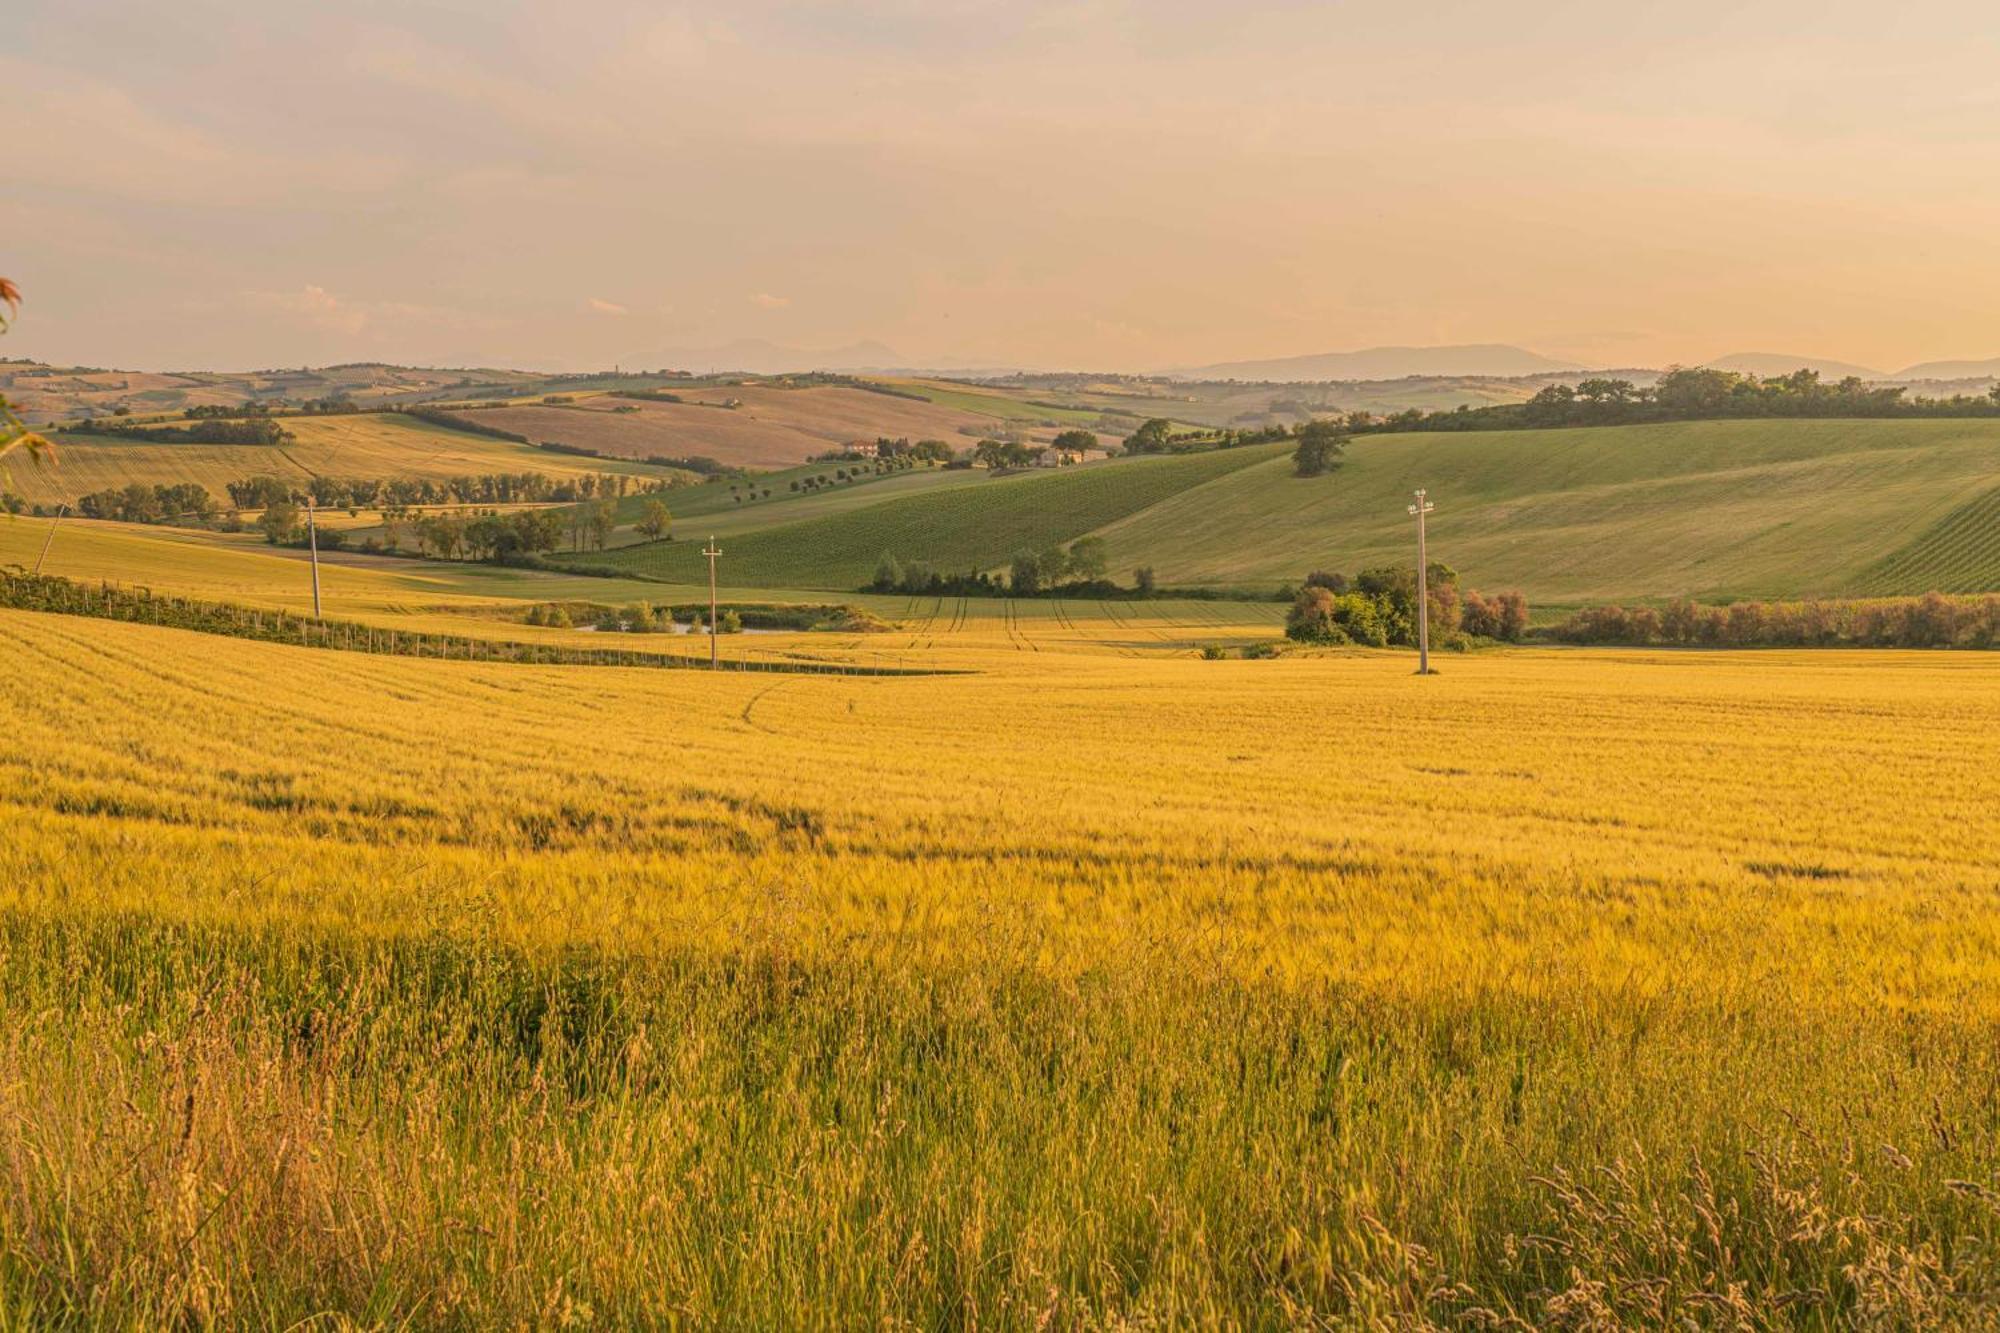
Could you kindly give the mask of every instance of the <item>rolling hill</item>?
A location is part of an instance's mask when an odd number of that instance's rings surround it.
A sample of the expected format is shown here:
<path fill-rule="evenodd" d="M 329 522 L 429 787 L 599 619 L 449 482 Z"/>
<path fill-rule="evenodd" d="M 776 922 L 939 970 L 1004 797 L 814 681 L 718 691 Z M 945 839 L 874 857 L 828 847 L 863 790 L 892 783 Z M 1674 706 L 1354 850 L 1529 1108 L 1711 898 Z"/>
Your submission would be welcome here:
<path fill-rule="evenodd" d="M 1508 377 L 1585 369 L 1580 364 L 1551 358 L 1515 346 L 1493 344 L 1420 347 L 1388 346 L 1340 352 L 1221 363 L 1172 372 L 1173 379 L 1258 381 L 1283 383 L 1300 382 L 1397 379 L 1412 376 L 1465 376 Z"/>
<path fill-rule="evenodd" d="M 281 446 L 152 443 L 113 437 L 70 434 L 57 435 L 57 463 L 43 467 L 26 461 L 10 465 L 11 488 L 32 504 L 72 503 L 81 495 L 134 483 L 149 485 L 199 483 L 223 501 L 227 483 L 263 475 L 300 481 L 316 475 L 376 478 L 405 477 L 441 479 L 468 474 L 533 472 L 557 478 L 609 472 L 658 477 L 685 475 L 636 461 L 569 456 L 525 445 L 445 428 L 397 414 L 367 413 L 348 416 L 286 418 L 282 424 L 297 438 Z"/>
<path fill-rule="evenodd" d="M 2000 357 L 1974 360 L 1945 360 L 1928 362 L 1908 367 L 1896 373 L 1893 378 L 1898 381 L 1951 381 L 1993 379 L 2000 376 Z"/>
<path fill-rule="evenodd" d="M 1707 367 L 1763 377 L 1776 377 L 1790 374 L 1800 369 L 1815 370 L 1823 379 L 1837 380 L 1851 376 L 1872 381 L 1888 378 L 1882 371 L 1827 358 L 1793 354 L 1758 352 L 1739 352 L 1704 363 Z"/>
<path fill-rule="evenodd" d="M 1178 456 L 1135 458 L 1046 473 L 996 476 L 940 472 L 939 477 L 977 476 L 978 484 L 956 485 L 795 521 L 784 519 L 791 505 L 770 506 L 767 526 L 741 529 L 725 547 L 727 579 L 741 585 L 852 590 L 869 581 L 885 551 L 903 560 L 923 560 L 942 571 L 958 572 L 996 567 L 1023 550 L 1037 550 L 1098 530 L 1202 484 L 1274 457 L 1272 446 Z M 588 562 L 682 582 L 706 576 L 698 542 L 680 541 L 632 546 L 586 557 Z"/>
<path fill-rule="evenodd" d="M 1362 436 L 1336 474 L 1306 481 L 1293 477 L 1286 445 L 1107 464 L 1049 476 L 1003 478 L 869 504 L 861 493 L 841 512 L 792 521 L 783 503 L 740 514 L 725 559 L 731 581 L 850 590 L 867 580 L 884 550 L 949 570 L 999 567 L 1015 552 L 1096 533 L 1106 539 L 1114 572 L 1150 564 L 1167 585 L 1272 588 L 1316 568 L 1352 569 L 1410 559 L 1409 491 L 1424 485 L 1437 503 L 1432 551 L 1480 588 L 1518 587 L 1543 604 L 1699 596 L 1713 598 L 2000 590 L 2000 544 L 1993 539 L 2000 474 L 2000 422 L 1985 420 L 1825 421 L 1703 421 L 1602 429 Z M 699 574 L 695 542 L 633 546 L 601 558 L 621 568 L 684 580 Z"/>
<path fill-rule="evenodd" d="M 984 436 L 1015 428 L 1031 438 L 1048 439 L 1064 424 L 1056 414 L 1027 408 L 1009 399 L 966 391 L 939 401 L 905 392 L 882 392 L 846 385 L 783 387 L 773 384 L 740 384 L 675 390 L 680 402 L 593 396 L 560 405 L 534 404 L 461 411 L 465 418 L 541 441 L 554 441 L 624 458 L 705 456 L 729 465 L 753 468 L 786 468 L 857 441 L 872 442 L 880 437 L 943 440 L 964 449 Z"/>

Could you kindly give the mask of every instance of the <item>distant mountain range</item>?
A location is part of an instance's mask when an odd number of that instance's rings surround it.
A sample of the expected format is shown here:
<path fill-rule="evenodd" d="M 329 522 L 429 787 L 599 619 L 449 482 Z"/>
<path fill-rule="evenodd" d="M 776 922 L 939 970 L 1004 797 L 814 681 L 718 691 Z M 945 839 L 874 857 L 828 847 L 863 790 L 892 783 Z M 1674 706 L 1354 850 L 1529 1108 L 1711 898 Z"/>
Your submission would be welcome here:
<path fill-rule="evenodd" d="M 1169 371 L 1169 377 L 1193 380 L 1228 380 L 1292 382 L 1387 380 L 1416 376 L 1465 376 L 1510 377 L 1584 370 L 1580 363 L 1555 359 L 1515 346 L 1495 344 L 1418 347 L 1391 346 L 1271 359 L 1228 362 Z"/>
<path fill-rule="evenodd" d="M 1413 377 L 1504 379 L 1580 373 L 1593 368 L 1504 343 L 1424 347 L 1387 346 L 1332 353 L 1218 363 L 1164 372 L 1166 378 L 1194 381 L 1235 381 L 1277 383 L 1390 381 Z M 1802 368 L 1815 370 L 1828 382 L 1854 376 L 1869 381 L 1972 381 L 2000 378 L 2000 359 L 1932 361 L 1892 373 L 1835 359 L 1798 354 L 1747 351 L 1700 363 L 1709 367 L 1762 377 L 1784 376 Z"/>
<path fill-rule="evenodd" d="M 1974 380 L 2000 377 L 2000 357 L 1982 360 L 1949 360 L 1921 363 L 1897 373 L 1893 378 L 1899 380 Z"/>
<path fill-rule="evenodd" d="M 2000 359 L 1932 361 L 1889 372 L 1826 358 L 1789 354 L 1747 352 L 1734 354 L 1704 363 L 1708 367 L 1767 377 L 1789 374 L 1801 368 L 1816 370 L 1824 381 L 1854 376 L 1864 380 L 1897 383 L 1916 381 L 1972 381 L 2000 378 Z"/>
<path fill-rule="evenodd" d="M 1893 378 L 1879 370 L 1826 358 L 1789 354 L 1758 352 L 1739 352 L 1704 363 L 1707 367 L 1763 377 L 1788 375 L 1800 369 L 1815 370 L 1825 380 L 1838 380 L 1852 375 L 1868 381 Z"/>
<path fill-rule="evenodd" d="M 792 347 L 760 339 L 740 339 L 716 347 L 648 349 L 621 358 L 621 363 L 684 370 L 696 373 L 739 372 L 770 375 L 819 371 L 847 373 L 899 373 L 1009 374 L 1020 367 L 998 366 L 945 359 L 921 362 L 912 361 L 886 345 L 873 340 L 833 348 L 816 349 Z"/>

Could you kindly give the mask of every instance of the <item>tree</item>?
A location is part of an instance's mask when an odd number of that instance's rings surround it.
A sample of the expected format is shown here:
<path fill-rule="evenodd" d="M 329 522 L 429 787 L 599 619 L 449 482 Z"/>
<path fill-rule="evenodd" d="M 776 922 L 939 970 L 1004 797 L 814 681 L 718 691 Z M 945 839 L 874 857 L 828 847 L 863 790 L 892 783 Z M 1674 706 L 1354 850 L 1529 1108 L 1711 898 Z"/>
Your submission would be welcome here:
<path fill-rule="evenodd" d="M 267 542 L 274 545 L 283 545 L 297 540 L 301 530 L 301 509 L 289 500 L 283 500 L 267 506 L 258 520 L 258 526 L 265 535 Z"/>
<path fill-rule="evenodd" d="M 1632 401 L 1636 395 L 1636 387 L 1631 381 L 1600 377 L 1584 379 L 1575 386 L 1575 397 L 1594 403 L 1624 403 Z"/>
<path fill-rule="evenodd" d="M 553 549 L 562 544 L 562 512 L 553 508 L 523 508 L 507 521 L 514 534 L 514 543 L 518 549 L 532 554 Z"/>
<path fill-rule="evenodd" d="M 877 590 L 887 592 L 896 590 L 904 586 L 905 574 L 902 566 L 893 553 L 885 551 L 878 565 L 872 586 Z"/>
<path fill-rule="evenodd" d="M 1071 572 L 1079 578 L 1095 581 L 1103 578 L 1108 567 L 1108 560 L 1105 540 L 1100 537 L 1086 537 L 1078 540 L 1069 547 L 1068 556 Z"/>
<path fill-rule="evenodd" d="M 1099 448 L 1099 438 L 1091 431 L 1079 428 L 1073 428 L 1059 433 L 1054 440 L 1051 446 L 1058 450 L 1071 450 L 1075 451 L 1092 450 Z"/>
<path fill-rule="evenodd" d="M 1399 644 L 1416 643 L 1417 580 L 1413 571 L 1404 565 L 1363 570 L 1356 578 L 1354 594 L 1374 603 L 1385 634 L 1385 642 Z"/>
<path fill-rule="evenodd" d="M 635 529 L 650 540 L 658 540 L 670 530 L 671 515 L 666 505 L 658 500 L 648 500 L 642 507 L 641 516 Z"/>
<path fill-rule="evenodd" d="M 1043 586 L 1043 573 L 1039 558 L 1031 553 L 1022 552 L 1013 558 L 1010 568 L 1009 587 L 1017 595 L 1034 595 L 1040 592 Z"/>
<path fill-rule="evenodd" d="M 1134 582 L 1136 590 L 1143 596 L 1151 596 L 1156 590 L 1156 578 L 1154 569 L 1150 566 L 1143 566 L 1134 569 Z"/>
<path fill-rule="evenodd" d="M 1299 428 L 1293 459 L 1296 477 L 1307 478 L 1321 476 L 1338 467 L 1348 438 L 1332 420 L 1313 420 Z"/>
<path fill-rule="evenodd" d="M 616 522 L 615 502 L 603 499 L 589 507 L 588 524 L 590 534 L 594 547 L 600 551 L 605 549 Z"/>
<path fill-rule="evenodd" d="M 4 395 L 0 395 L 0 459 L 17 450 L 24 450 L 38 466 L 46 457 L 53 457 L 54 449 L 45 438 L 27 428 Z M 17 285 L 0 276 L 0 306 L 5 306 L 5 313 L 0 315 L 0 333 L 4 333 L 10 326 L 21 302 L 21 295 Z M 0 466 L 0 481 L 8 478 L 4 466 Z"/>
<path fill-rule="evenodd" d="M 1171 442 L 1172 423 L 1169 419 L 1155 418 L 1146 421 L 1124 441 L 1125 452 L 1129 454 L 1157 453 L 1165 451 Z"/>

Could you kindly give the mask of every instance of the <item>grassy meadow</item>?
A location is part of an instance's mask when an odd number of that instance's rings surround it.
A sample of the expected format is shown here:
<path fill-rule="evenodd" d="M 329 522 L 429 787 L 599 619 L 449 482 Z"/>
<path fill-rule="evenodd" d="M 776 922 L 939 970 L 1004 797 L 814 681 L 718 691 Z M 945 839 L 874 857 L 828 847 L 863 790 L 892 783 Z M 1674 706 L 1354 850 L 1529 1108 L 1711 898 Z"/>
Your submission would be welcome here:
<path fill-rule="evenodd" d="M 0 1287 L 12 1326 L 694 1326 L 1571 1325 L 1838 1326 L 1973 1323 L 1999 1299 L 2000 662 L 1981 654 L 1500 652 L 1459 658 L 1424 682 L 1394 653 L 1203 663 L 1178 650 L 1183 624 L 1128 605 L 1018 643 L 1020 619 L 996 603 L 984 628 L 947 606 L 900 622 L 915 650 L 958 634 L 962 676 L 881 680 L 490 666 L 313 652 L 130 625 L 0 611 Z"/>

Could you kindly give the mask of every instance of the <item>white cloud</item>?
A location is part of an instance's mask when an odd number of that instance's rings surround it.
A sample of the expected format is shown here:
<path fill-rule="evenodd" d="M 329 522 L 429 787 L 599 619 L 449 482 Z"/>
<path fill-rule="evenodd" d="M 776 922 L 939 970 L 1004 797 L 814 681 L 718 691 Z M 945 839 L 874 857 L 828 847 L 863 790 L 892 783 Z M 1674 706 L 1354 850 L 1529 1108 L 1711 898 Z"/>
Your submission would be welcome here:
<path fill-rule="evenodd" d="M 309 284 L 297 293 L 271 294 L 269 303 L 302 317 L 303 321 L 313 327 L 330 330 L 352 336 L 360 333 L 369 323 L 368 311 L 345 304 L 321 286 Z"/>
<path fill-rule="evenodd" d="M 751 295 L 748 299 L 754 305 L 762 309 L 769 310 L 783 309 L 790 306 L 791 302 L 789 298 L 772 294 L 759 292 Z"/>
<path fill-rule="evenodd" d="M 366 333 L 371 341 L 429 331 L 484 331 L 504 327 L 504 321 L 447 307 L 405 302 L 359 301 L 337 296 L 319 284 L 308 284 L 299 290 L 286 292 L 252 291 L 243 296 L 252 307 L 288 316 L 299 326 L 354 339 Z"/>
<path fill-rule="evenodd" d="M 593 297 L 588 299 L 587 306 L 591 311 L 602 314 L 618 316 L 628 313 L 628 306 L 599 298 Z"/>

